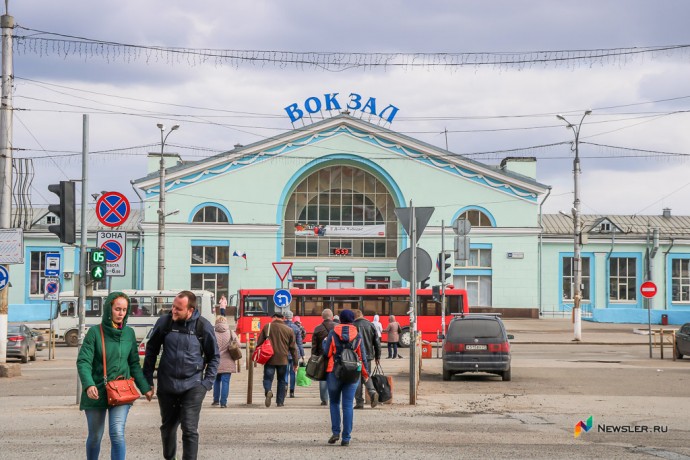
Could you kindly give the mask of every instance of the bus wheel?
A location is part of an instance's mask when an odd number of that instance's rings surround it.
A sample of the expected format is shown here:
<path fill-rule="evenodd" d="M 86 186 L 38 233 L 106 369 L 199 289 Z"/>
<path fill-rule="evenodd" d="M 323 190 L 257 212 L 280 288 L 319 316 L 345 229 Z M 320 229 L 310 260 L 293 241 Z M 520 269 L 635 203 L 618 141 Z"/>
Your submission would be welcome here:
<path fill-rule="evenodd" d="M 71 331 L 66 334 L 65 335 L 65 340 L 66 344 L 70 347 L 74 347 L 78 346 L 78 335 L 77 331 Z"/>
<path fill-rule="evenodd" d="M 409 327 L 404 327 L 401 332 L 398 345 L 403 348 L 409 348 L 411 343 L 411 335 Z"/>

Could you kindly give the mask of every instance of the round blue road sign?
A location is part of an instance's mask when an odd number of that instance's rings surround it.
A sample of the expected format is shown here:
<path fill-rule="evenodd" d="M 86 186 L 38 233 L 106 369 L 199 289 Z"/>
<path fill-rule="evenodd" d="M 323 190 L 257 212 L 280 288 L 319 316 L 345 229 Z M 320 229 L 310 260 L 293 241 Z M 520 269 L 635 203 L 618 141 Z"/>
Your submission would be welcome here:
<path fill-rule="evenodd" d="M 6 268 L 2 266 L 0 266 L 0 291 L 7 287 L 9 279 L 9 274 Z"/>
<path fill-rule="evenodd" d="M 110 227 L 116 227 L 122 225 L 128 218 L 130 211 L 130 206 L 129 202 L 125 196 L 117 192 L 106 192 L 98 199 L 96 207 L 96 214 L 99 221 L 104 225 Z"/>
<path fill-rule="evenodd" d="M 58 292 L 58 284 L 55 282 L 48 282 L 45 287 L 46 293 L 51 294 Z"/>
<path fill-rule="evenodd" d="M 292 300 L 292 297 L 290 291 L 285 289 L 280 289 L 275 291 L 273 298 L 275 305 L 280 308 L 285 308 L 289 306 Z"/>

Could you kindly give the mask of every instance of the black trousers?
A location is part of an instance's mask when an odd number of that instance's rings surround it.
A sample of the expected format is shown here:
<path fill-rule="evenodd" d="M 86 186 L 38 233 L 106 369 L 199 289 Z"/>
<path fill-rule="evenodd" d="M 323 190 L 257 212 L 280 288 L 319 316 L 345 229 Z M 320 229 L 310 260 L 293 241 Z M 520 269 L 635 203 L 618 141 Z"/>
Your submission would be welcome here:
<path fill-rule="evenodd" d="M 207 391 L 205 387 L 200 384 L 195 387 L 181 394 L 157 393 L 162 423 L 160 428 L 163 448 L 163 456 L 167 460 L 176 458 L 177 438 L 177 429 L 181 425 L 182 431 L 183 453 L 182 460 L 197 460 L 199 442 L 198 425 L 202 404 Z"/>

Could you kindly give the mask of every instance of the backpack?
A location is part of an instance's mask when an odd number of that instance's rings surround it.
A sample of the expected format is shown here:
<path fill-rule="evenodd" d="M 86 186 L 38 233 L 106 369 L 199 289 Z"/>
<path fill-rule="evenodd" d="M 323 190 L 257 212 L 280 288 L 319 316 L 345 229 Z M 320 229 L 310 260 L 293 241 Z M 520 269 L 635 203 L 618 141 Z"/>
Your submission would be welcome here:
<path fill-rule="evenodd" d="M 204 325 L 202 321 L 206 319 L 200 316 L 196 321 L 195 329 L 194 333 L 199 341 L 202 354 L 202 356 L 204 355 L 203 338 L 204 340 L 203 333 Z M 163 334 L 161 339 L 161 343 L 164 343 L 166 337 L 169 333 L 173 331 L 173 327 L 174 323 L 172 318 L 172 314 L 168 314 L 163 318 L 166 318 L 164 323 L 161 328 Z M 191 334 L 193 333 L 185 328 L 181 328 L 179 329 L 175 329 L 175 332 L 182 333 Z"/>
<path fill-rule="evenodd" d="M 343 342 L 337 334 L 334 334 L 335 339 L 341 344 L 342 350 L 339 357 L 335 356 L 335 362 L 333 372 L 336 378 L 343 383 L 351 384 L 359 381 L 361 376 L 362 363 L 358 356 L 354 350 L 352 342 Z"/>

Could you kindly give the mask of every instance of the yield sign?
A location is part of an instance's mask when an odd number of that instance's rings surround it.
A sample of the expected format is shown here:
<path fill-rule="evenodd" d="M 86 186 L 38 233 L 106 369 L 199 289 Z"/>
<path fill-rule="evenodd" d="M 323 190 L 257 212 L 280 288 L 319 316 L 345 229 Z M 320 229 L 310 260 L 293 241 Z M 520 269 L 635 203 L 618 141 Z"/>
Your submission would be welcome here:
<path fill-rule="evenodd" d="M 435 209 L 434 207 L 415 207 L 416 235 L 417 242 L 420 238 L 432 215 Z M 411 235 L 411 218 L 412 208 L 408 207 L 409 208 L 395 208 L 395 214 L 408 235 Z"/>
<path fill-rule="evenodd" d="M 100 197 L 96 205 L 96 214 L 99 221 L 104 225 L 110 227 L 116 227 L 122 225 L 128 218 L 130 211 L 130 204 L 125 196 L 117 192 L 107 192 Z"/>
<path fill-rule="evenodd" d="M 275 270 L 281 281 L 285 281 L 284 280 L 292 267 L 293 263 L 291 262 L 273 262 L 272 264 Z"/>

